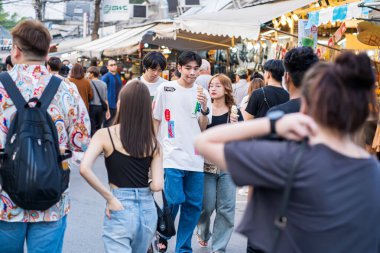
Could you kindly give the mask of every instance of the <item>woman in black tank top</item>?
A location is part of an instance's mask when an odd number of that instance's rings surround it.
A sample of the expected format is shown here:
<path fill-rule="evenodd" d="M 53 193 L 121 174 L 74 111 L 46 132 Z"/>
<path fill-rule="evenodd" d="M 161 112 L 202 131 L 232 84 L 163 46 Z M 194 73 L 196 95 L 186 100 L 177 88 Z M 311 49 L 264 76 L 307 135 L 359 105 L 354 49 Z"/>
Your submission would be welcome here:
<path fill-rule="evenodd" d="M 136 80 L 131 82 L 121 90 L 118 103 L 118 111 L 114 125 L 108 128 L 98 130 L 93 137 L 80 166 L 80 172 L 90 185 L 106 199 L 107 203 L 103 227 L 103 239 L 106 252 L 146 252 L 155 233 L 157 222 L 157 214 L 152 192 L 162 190 L 163 182 L 162 158 L 159 146 L 155 135 L 152 118 L 151 102 L 148 88 L 141 81 Z M 93 163 L 103 150 L 110 190 L 102 184 L 92 170 Z M 149 184 L 149 170 L 151 170 L 151 181 Z"/>

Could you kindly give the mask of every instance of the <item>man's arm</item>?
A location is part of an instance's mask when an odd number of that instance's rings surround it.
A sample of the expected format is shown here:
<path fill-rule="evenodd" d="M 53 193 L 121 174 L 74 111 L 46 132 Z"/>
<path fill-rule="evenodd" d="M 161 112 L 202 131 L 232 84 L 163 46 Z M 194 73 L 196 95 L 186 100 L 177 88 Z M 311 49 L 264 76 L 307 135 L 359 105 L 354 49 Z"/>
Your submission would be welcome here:
<path fill-rule="evenodd" d="M 208 118 L 207 116 L 202 114 L 199 118 L 198 121 L 201 131 L 204 131 L 207 127 L 208 123 L 209 125 Z"/>

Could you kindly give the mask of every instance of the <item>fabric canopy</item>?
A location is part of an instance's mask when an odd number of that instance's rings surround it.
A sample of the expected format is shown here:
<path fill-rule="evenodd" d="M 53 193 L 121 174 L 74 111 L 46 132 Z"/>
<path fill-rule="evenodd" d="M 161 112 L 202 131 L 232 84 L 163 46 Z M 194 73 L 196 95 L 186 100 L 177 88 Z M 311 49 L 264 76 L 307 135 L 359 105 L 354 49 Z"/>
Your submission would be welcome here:
<path fill-rule="evenodd" d="M 287 1 L 278 1 L 274 3 L 269 3 L 241 9 L 222 10 L 222 11 L 211 13 L 205 13 L 197 15 L 187 16 L 182 16 L 176 19 L 175 21 L 177 28 L 194 33 L 202 33 L 210 35 L 214 35 L 245 38 L 250 39 L 258 39 L 260 31 L 261 24 L 265 23 L 284 14 L 305 6 L 316 1 L 308 0 L 289 0 Z"/>
<path fill-rule="evenodd" d="M 143 26 L 124 29 L 116 33 L 88 43 L 82 45 L 75 48 L 76 49 L 80 51 L 93 52 L 99 52 L 117 45 L 126 41 L 143 32 L 148 30 L 149 29 L 155 25 L 153 24 Z"/>

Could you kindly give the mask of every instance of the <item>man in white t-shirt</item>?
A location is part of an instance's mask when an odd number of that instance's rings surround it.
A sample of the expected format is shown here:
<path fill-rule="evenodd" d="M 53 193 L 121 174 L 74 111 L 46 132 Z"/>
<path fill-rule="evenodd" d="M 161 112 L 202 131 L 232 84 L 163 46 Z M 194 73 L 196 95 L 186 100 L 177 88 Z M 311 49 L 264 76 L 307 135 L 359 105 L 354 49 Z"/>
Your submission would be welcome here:
<path fill-rule="evenodd" d="M 148 53 L 144 58 L 142 62 L 144 71 L 144 73 L 141 77 L 135 78 L 141 81 L 148 87 L 152 101 L 156 95 L 157 91 L 157 88 L 163 83 L 168 81 L 160 76 L 161 72 L 166 69 L 167 63 L 166 59 L 162 53 L 160 52 L 153 51 L 153 52 Z"/>
<path fill-rule="evenodd" d="M 153 103 L 153 114 L 156 129 L 160 131 L 160 140 L 163 150 L 163 166 L 165 169 L 165 184 L 164 189 L 168 204 L 171 209 L 173 218 L 175 218 L 180 206 L 181 206 L 181 211 L 177 233 L 177 239 L 175 252 L 192 252 L 191 243 L 192 235 L 199 218 L 202 208 L 204 181 L 204 175 L 203 171 L 204 161 L 202 157 L 196 151 L 193 144 L 195 137 L 211 123 L 212 114 L 211 110 L 212 108 L 210 96 L 206 90 L 195 83 L 201 63 L 201 59 L 199 55 L 193 52 L 184 52 L 179 56 L 178 63 L 178 69 L 181 74 L 180 79 L 162 84 L 158 89 L 157 94 Z M 158 247 L 162 250 L 167 244 L 166 239 L 171 239 L 160 237 Z"/>
<path fill-rule="evenodd" d="M 208 92 L 208 86 L 210 81 L 212 77 L 211 74 L 211 68 L 210 64 L 207 60 L 203 59 L 202 60 L 202 64 L 200 67 L 200 73 L 196 80 L 196 82 L 197 84 L 203 86 Z"/>

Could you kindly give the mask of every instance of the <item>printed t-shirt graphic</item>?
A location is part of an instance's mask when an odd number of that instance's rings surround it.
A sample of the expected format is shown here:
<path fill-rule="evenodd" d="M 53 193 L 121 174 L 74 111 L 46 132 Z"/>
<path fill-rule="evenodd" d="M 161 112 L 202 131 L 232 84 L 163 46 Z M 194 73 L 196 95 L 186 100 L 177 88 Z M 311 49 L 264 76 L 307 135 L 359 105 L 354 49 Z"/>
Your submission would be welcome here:
<path fill-rule="evenodd" d="M 172 168 L 193 171 L 203 171 L 203 158 L 196 154 L 193 143 L 195 138 L 201 131 L 199 126 L 198 119 L 201 115 L 200 112 L 194 113 L 197 103 L 197 86 L 195 83 L 192 88 L 185 88 L 179 85 L 177 81 L 163 83 L 157 90 L 157 94 L 153 104 L 153 117 L 161 122 L 160 130 L 161 144 L 163 146 L 164 160 L 163 164 L 164 168 Z M 210 110 L 208 117 L 211 123 L 212 111 L 211 98 L 205 89 L 202 91 L 206 94 L 208 101 L 208 107 Z"/>

